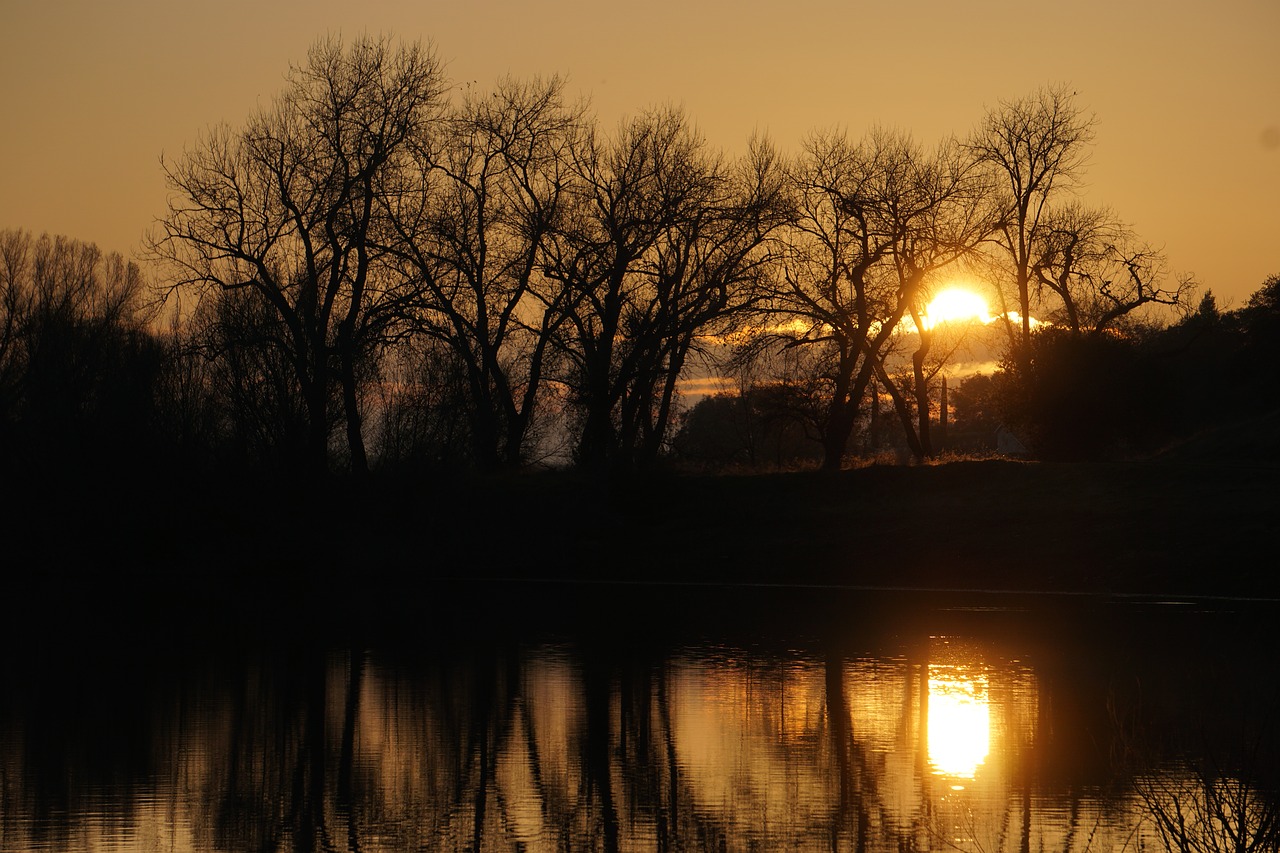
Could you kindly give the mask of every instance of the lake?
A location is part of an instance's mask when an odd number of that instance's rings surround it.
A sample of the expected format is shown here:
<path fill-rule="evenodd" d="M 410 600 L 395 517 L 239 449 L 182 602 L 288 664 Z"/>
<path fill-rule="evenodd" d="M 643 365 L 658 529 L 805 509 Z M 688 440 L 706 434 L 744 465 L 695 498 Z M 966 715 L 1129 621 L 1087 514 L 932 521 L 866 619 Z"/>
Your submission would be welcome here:
<path fill-rule="evenodd" d="M 1276 683 L 1272 641 L 1280 604 L 1268 601 L 888 591 L 822 587 L 489 582 L 337 590 L 267 589 L 250 604 L 167 599 L 160 611 L 130 595 L 108 603 L 88 592 L 66 608 L 48 607 L 7 632 L 0 717 L 0 851 L 133 851 L 844 850 L 1081 851 L 1233 849 L 1240 833 L 1269 850 L 1276 843 Z"/>

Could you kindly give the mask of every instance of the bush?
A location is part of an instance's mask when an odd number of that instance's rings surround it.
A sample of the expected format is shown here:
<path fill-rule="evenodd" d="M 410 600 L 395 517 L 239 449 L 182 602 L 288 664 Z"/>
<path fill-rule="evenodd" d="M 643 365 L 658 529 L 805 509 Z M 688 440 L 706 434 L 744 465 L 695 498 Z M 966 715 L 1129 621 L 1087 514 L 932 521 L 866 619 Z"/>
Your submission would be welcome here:
<path fill-rule="evenodd" d="M 1153 359 L 1145 357 L 1137 337 L 1112 332 L 1078 336 L 1065 330 L 1050 328 L 1033 334 L 1026 357 L 1014 360 L 1025 368 L 1004 371 L 1001 406 L 1006 423 L 1026 438 L 1037 458 L 1060 461 L 1104 459 L 1122 457 L 1153 450 L 1168 440 L 1172 399 L 1170 378 Z"/>

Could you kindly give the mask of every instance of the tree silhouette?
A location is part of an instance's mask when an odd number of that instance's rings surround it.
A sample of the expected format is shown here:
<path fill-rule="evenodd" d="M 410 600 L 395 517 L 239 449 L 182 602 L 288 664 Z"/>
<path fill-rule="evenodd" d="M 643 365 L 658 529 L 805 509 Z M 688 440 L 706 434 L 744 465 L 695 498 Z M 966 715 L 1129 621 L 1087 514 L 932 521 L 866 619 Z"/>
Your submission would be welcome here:
<path fill-rule="evenodd" d="M 762 346 L 772 341 L 788 347 L 818 347 L 827 353 L 828 410 L 823 429 L 824 469 L 839 469 L 867 389 L 874 376 L 890 381 L 883 364 L 905 317 L 913 317 L 921 337 L 916 358 L 916 396 L 927 419 L 927 388 L 922 371 L 931 340 L 920 318 L 933 279 L 941 270 L 969 255 L 988 234 L 993 223 L 985 181 L 962 149 L 947 141 L 929 153 L 905 135 L 876 129 L 856 144 L 841 132 L 813 135 L 792 171 L 795 217 L 787 235 L 787 246 L 766 312 L 772 325 L 759 339 Z M 927 420 L 922 425 L 925 443 L 917 455 L 928 453 Z"/>
<path fill-rule="evenodd" d="M 728 164 L 710 151 L 681 112 L 669 109 L 648 112 L 623 124 L 612 138 L 591 129 L 575 152 L 572 208 L 549 242 L 545 274 L 568 292 L 568 315 L 556 343 L 567 364 L 563 380 L 582 415 L 576 450 L 578 462 L 591 470 L 627 469 L 653 461 L 665 438 L 678 382 L 699 335 L 755 300 L 752 283 L 758 279 L 765 256 L 760 248 L 776 222 L 777 185 L 775 160 L 769 147 L 758 144 L 744 162 Z"/>
<path fill-rule="evenodd" d="M 146 286 L 140 268 L 117 254 L 103 254 L 96 245 L 49 234 L 36 238 L 23 230 L 0 230 L 0 429 L 6 433 L 3 444 L 15 454 L 13 458 L 49 470 L 64 468 L 71 474 L 86 466 L 120 469 L 133 463 L 151 438 L 149 431 L 153 385 L 161 364 L 161 350 L 146 332 L 147 315 L 143 308 Z"/>
<path fill-rule="evenodd" d="M 566 317 L 566 294 L 541 276 L 545 242 L 563 218 L 572 152 L 584 121 L 582 109 L 563 104 L 563 81 L 555 77 L 546 81 L 503 80 L 485 97 L 468 93 L 437 127 L 413 142 L 414 172 L 384 197 L 393 231 L 389 249 L 417 297 L 413 304 L 413 329 L 447 347 L 466 379 L 473 459 L 482 468 L 517 465 L 524 459 L 527 440 L 541 394 L 552 335 Z"/>
<path fill-rule="evenodd" d="M 1167 275 L 1163 253 L 1140 241 L 1108 208 L 1086 208 L 1077 201 L 1049 210 L 1034 240 L 1031 272 L 1035 289 L 1053 293 L 1061 307 L 1049 313 L 1045 319 L 1068 328 L 1075 334 L 1100 332 L 1110 328 L 1142 306 L 1153 304 L 1171 306 L 1182 304 L 1193 286 L 1189 277 L 1182 277 L 1169 288 L 1164 281 Z"/>
<path fill-rule="evenodd" d="M 402 313 L 405 295 L 395 288 L 402 282 L 389 276 L 375 236 L 385 228 L 375 197 L 404 165 L 409 144 L 440 111 L 444 86 L 441 66 L 432 49 L 418 45 L 395 47 L 386 39 L 365 38 L 347 48 L 335 37 L 315 43 L 305 63 L 291 69 L 284 92 L 237 131 L 225 125 L 213 129 L 175 161 L 164 161 L 165 175 L 174 194 L 159 231 L 148 239 L 149 254 L 174 270 L 170 292 L 249 289 L 272 310 L 286 328 L 288 352 L 306 406 L 308 467 L 315 472 L 327 469 L 332 386 L 340 387 L 351 467 L 358 472 L 368 468 L 360 417 L 360 369 Z"/>
<path fill-rule="evenodd" d="M 1075 103 L 1076 93 L 1064 84 L 1053 84 L 1019 99 L 1003 100 L 989 109 L 967 145 L 976 157 L 990 169 L 1001 186 L 1005 213 L 999 232 L 997 265 L 1013 286 L 1014 309 L 1019 313 L 1020 327 L 1016 332 L 1009 318 L 1010 342 L 1025 344 L 1031 335 L 1032 288 L 1038 244 L 1047 225 L 1047 214 L 1058 197 L 1073 190 L 1080 183 L 1094 137 L 1095 118 Z M 1008 318 L 1009 306 L 1002 308 Z"/>

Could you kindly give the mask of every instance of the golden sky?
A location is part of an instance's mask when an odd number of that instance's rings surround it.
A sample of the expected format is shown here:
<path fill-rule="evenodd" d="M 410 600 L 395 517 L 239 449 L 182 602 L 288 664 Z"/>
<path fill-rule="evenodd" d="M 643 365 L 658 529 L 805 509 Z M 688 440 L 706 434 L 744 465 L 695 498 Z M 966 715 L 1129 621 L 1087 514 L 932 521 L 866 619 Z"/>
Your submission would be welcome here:
<path fill-rule="evenodd" d="M 638 2 L 407 0 L 219 0 L 0 0 L 0 227 L 66 234 L 129 254 L 165 205 L 160 154 L 176 155 L 208 125 L 225 120 L 235 124 L 281 89 L 284 72 L 319 35 L 371 32 L 434 42 L 453 80 L 486 83 L 501 75 L 565 74 L 609 125 L 628 112 L 663 102 L 683 105 L 713 145 L 739 151 L 754 129 L 766 132 L 787 151 L 811 130 L 844 125 L 855 137 L 874 123 L 910 130 L 922 143 L 973 128 L 988 104 L 1026 94 L 1048 82 L 1068 82 L 1099 121 L 1087 192 L 1090 203 L 1110 205 L 1145 238 L 1165 248 L 1174 270 L 1191 272 L 1228 307 L 1237 307 L 1269 276 L 1280 269 L 1280 0 L 1075 0 L 1071 3 L 999 0 L 893 2 L 665 0 Z"/>

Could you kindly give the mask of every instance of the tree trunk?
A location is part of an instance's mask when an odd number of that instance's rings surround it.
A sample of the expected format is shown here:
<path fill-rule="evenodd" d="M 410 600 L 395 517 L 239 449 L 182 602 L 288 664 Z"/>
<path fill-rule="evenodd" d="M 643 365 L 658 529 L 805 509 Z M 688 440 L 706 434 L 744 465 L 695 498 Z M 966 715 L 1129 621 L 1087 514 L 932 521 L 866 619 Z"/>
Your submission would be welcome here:
<path fill-rule="evenodd" d="M 369 269 L 368 234 L 374 196 L 372 172 L 367 172 L 362 181 L 362 215 L 356 226 L 355 244 L 357 261 L 355 273 L 350 285 L 350 303 L 345 316 L 339 324 L 338 339 L 344 411 L 350 458 L 351 472 L 359 479 L 368 474 L 368 461 L 363 436 L 356 373 L 358 354 L 356 326 L 364 304 L 364 291 Z"/>
<path fill-rule="evenodd" d="M 931 332 L 922 329 L 917 325 L 920 341 L 920 345 L 912 355 L 914 383 L 914 392 L 917 415 L 917 435 L 922 457 L 930 457 L 934 455 L 930 432 L 930 403 L 927 378 L 924 371 L 924 362 L 931 345 Z"/>
<path fill-rule="evenodd" d="M 829 409 L 827 424 L 822 437 L 823 454 L 822 471 L 837 471 L 841 469 L 849 438 L 856 422 L 857 405 L 855 400 L 833 400 Z"/>
<path fill-rule="evenodd" d="M 472 423 L 472 444 L 476 466 L 482 470 L 493 471 L 502 466 L 499 451 L 499 432 L 498 417 L 492 406 L 491 398 L 475 397 L 476 408 Z"/>
<path fill-rule="evenodd" d="M 611 416 L 611 407 L 607 392 L 602 392 L 598 395 L 592 394 L 590 399 L 585 402 L 587 413 L 578 444 L 578 463 L 585 469 L 599 473 L 605 471 L 609 464 L 615 438 Z"/>
<path fill-rule="evenodd" d="M 368 462 L 362 429 L 362 419 L 360 414 L 354 360 L 349 347 L 344 346 L 341 361 L 343 399 L 346 431 L 350 455 L 351 472 L 358 477 L 362 477 L 368 473 Z"/>
<path fill-rule="evenodd" d="M 857 356 L 844 339 L 837 339 L 840 347 L 840 355 L 831 402 L 828 407 L 828 414 L 822 434 L 823 458 L 822 471 L 837 471 L 841 469 L 848 441 L 856 421 L 858 397 L 850 393 Z"/>
<path fill-rule="evenodd" d="M 306 377 L 303 388 L 303 394 L 307 410 L 307 439 L 304 465 L 313 476 L 322 477 L 328 472 L 328 426 L 327 385 L 321 377 Z"/>
<path fill-rule="evenodd" d="M 892 381 L 884 370 L 882 366 L 877 366 L 877 372 L 894 405 L 895 410 L 903 427 L 906 439 L 913 456 L 918 461 L 922 461 L 925 457 L 925 452 L 916 431 L 916 427 L 910 408 L 898 387 Z"/>
<path fill-rule="evenodd" d="M 937 450 L 940 452 L 946 452 L 948 444 L 947 436 L 948 426 L 948 393 L 947 380 L 944 375 L 941 380 L 940 407 L 940 412 L 938 436 Z"/>
<path fill-rule="evenodd" d="M 879 391 L 873 379 L 870 388 L 870 411 L 868 431 L 869 432 L 868 447 L 874 453 L 879 450 L 880 410 Z"/>
<path fill-rule="evenodd" d="M 612 419 L 615 400 L 611 375 L 613 367 L 615 340 L 618 332 L 621 303 L 620 291 L 627 264 L 621 259 L 616 259 L 614 272 L 608 284 L 608 291 L 602 300 L 599 314 L 600 328 L 593 340 L 585 340 L 587 354 L 584 360 L 584 397 L 582 403 L 587 413 L 578 444 L 578 465 L 599 474 L 607 473 L 617 441 Z"/>

